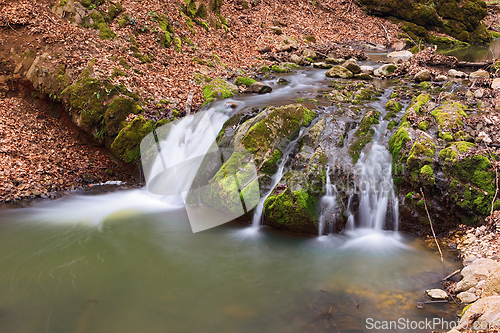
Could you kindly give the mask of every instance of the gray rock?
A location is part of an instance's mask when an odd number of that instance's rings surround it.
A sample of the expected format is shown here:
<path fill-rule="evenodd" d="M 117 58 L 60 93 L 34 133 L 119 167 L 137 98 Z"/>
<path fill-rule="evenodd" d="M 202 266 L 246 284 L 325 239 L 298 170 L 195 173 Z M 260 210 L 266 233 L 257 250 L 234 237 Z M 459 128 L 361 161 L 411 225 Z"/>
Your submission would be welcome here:
<path fill-rule="evenodd" d="M 325 61 L 330 64 L 340 64 L 345 62 L 345 59 L 340 58 L 328 57 L 327 57 Z"/>
<path fill-rule="evenodd" d="M 373 80 L 373 76 L 370 75 L 365 73 L 361 73 L 359 74 L 355 74 L 354 77 L 355 79 L 366 80 Z"/>
<path fill-rule="evenodd" d="M 286 52 L 292 50 L 292 46 L 289 44 L 278 44 L 276 47 L 276 51 L 279 52 Z"/>
<path fill-rule="evenodd" d="M 323 62 L 319 62 L 317 63 L 313 63 L 313 67 L 316 68 L 325 69 L 329 69 L 333 67 L 333 65 L 332 64 L 328 64 Z"/>
<path fill-rule="evenodd" d="M 431 81 L 431 76 L 429 71 L 427 70 L 422 70 L 415 74 L 414 80 L 418 83 L 426 81 Z"/>
<path fill-rule="evenodd" d="M 272 90 L 273 89 L 269 86 L 268 86 L 261 82 L 255 82 L 249 87 L 245 90 L 245 93 L 254 93 L 261 94 L 270 93 Z"/>
<path fill-rule="evenodd" d="M 342 67 L 346 68 L 352 72 L 352 73 L 357 74 L 361 72 L 361 68 L 357 63 L 355 59 L 351 58 L 342 64 Z"/>
<path fill-rule="evenodd" d="M 477 300 L 477 296 L 475 294 L 468 292 L 462 292 L 457 295 L 457 296 L 460 300 L 461 301 L 465 303 L 471 303 Z"/>
<path fill-rule="evenodd" d="M 295 54 L 293 54 L 290 56 L 290 60 L 293 64 L 294 63 L 298 65 L 302 65 L 304 64 L 304 60 L 303 57 L 299 56 Z"/>
<path fill-rule="evenodd" d="M 373 75 L 374 73 L 374 68 L 371 66 L 361 66 L 360 69 L 361 67 L 361 72 L 369 75 Z"/>
<path fill-rule="evenodd" d="M 305 49 L 302 54 L 304 57 L 312 59 L 316 59 L 317 57 L 317 56 L 316 52 L 310 49 Z"/>
<path fill-rule="evenodd" d="M 329 77 L 340 78 L 351 78 L 353 77 L 353 73 L 349 70 L 341 66 L 335 66 L 333 67 L 327 71 L 325 75 Z"/>
<path fill-rule="evenodd" d="M 397 68 L 397 66 L 393 64 L 385 64 L 374 70 L 374 75 L 378 77 L 383 77 L 391 75 Z"/>
<path fill-rule="evenodd" d="M 458 78 L 466 78 L 467 76 L 467 74 L 461 71 L 458 71 L 454 69 L 450 69 L 447 74 L 448 74 L 449 77 Z"/>
<path fill-rule="evenodd" d="M 470 79 L 486 78 L 486 79 L 490 78 L 490 74 L 486 71 L 481 69 L 480 70 L 470 73 L 469 78 Z"/>
<path fill-rule="evenodd" d="M 491 88 L 497 90 L 495 89 L 500 89 L 500 78 L 496 78 L 492 80 Z"/>
<path fill-rule="evenodd" d="M 403 51 L 398 51 L 392 52 L 387 55 L 388 57 L 398 59 L 402 59 L 405 61 L 406 61 L 413 57 L 413 55 L 410 51 L 406 50 L 401 50 Z"/>
<path fill-rule="evenodd" d="M 444 75 L 438 75 L 437 77 L 436 75 L 435 81 L 438 82 L 443 82 L 447 80 L 447 77 Z"/>
<path fill-rule="evenodd" d="M 426 290 L 426 294 L 430 297 L 434 299 L 447 299 L 448 297 L 447 293 L 444 290 L 440 289 L 429 289 L 431 290 Z"/>
<path fill-rule="evenodd" d="M 484 94 L 484 89 L 482 88 L 480 88 L 476 90 L 473 95 L 474 95 L 475 98 L 482 98 Z"/>
<path fill-rule="evenodd" d="M 464 328 L 469 325 L 474 321 L 479 324 L 484 323 L 489 324 L 500 323 L 500 296 L 489 296 L 481 299 L 472 304 L 467 310 L 462 317 L 459 324 L 459 325 L 455 328 L 459 330 Z"/>

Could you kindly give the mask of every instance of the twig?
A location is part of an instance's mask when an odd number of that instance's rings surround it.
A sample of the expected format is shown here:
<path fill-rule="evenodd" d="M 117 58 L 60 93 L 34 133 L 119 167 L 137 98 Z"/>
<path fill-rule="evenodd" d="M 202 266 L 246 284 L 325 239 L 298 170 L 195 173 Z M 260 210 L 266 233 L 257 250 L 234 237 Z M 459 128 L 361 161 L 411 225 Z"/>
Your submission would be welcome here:
<path fill-rule="evenodd" d="M 445 281 L 449 279 L 460 272 L 460 269 L 459 269 L 455 271 L 445 277 L 444 277 L 442 281 Z"/>
<path fill-rule="evenodd" d="M 9 27 L 10 28 L 19 36 L 20 36 L 22 35 L 13 28 L 12 27 L 9 22 L 7 24 Z"/>
<path fill-rule="evenodd" d="M 444 265 L 443 255 L 436 237 L 433 227 L 432 221 L 425 201 L 425 196 L 423 191 L 422 188 L 420 190 L 421 192 L 425 208 L 430 224 L 432 233 L 436 244 L 439 251 L 442 265 Z"/>
<path fill-rule="evenodd" d="M 434 300 L 436 301 L 431 301 L 417 302 L 417 304 L 425 304 L 440 303 L 447 303 L 450 301 L 446 300 Z"/>
<path fill-rule="evenodd" d="M 385 33 L 387 39 L 390 44 L 391 42 L 391 40 L 389 35 L 385 27 L 382 23 L 378 23 L 383 29 Z"/>
<path fill-rule="evenodd" d="M 490 216 L 493 215 L 494 208 L 494 204 L 496 200 L 499 190 L 499 178 L 498 169 L 496 165 L 496 161 L 493 158 L 488 146 L 487 146 L 485 142 L 485 146 L 490 156 L 490 160 L 491 158 L 495 163 L 493 166 L 495 170 L 496 176 L 496 189 L 495 194 L 492 201 L 491 206 Z"/>

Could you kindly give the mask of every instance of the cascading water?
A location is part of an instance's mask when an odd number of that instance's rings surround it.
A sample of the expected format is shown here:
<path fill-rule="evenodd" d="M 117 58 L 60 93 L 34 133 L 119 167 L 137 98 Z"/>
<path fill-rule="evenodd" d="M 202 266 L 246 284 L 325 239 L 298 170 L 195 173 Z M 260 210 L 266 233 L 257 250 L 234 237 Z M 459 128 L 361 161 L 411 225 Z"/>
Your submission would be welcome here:
<path fill-rule="evenodd" d="M 258 204 L 255 209 L 252 221 L 252 228 L 257 228 L 261 225 L 264 206 L 266 200 L 272 192 L 277 184 L 279 183 L 283 175 L 284 171 L 285 164 L 287 163 L 289 156 L 292 150 L 300 138 L 303 132 L 303 129 L 301 129 L 296 139 L 290 142 L 286 148 L 277 170 L 275 174 L 272 177 L 272 183 L 269 191 L 267 191 L 265 195 L 260 199 Z"/>
<path fill-rule="evenodd" d="M 326 178 L 326 184 L 325 195 L 321 199 L 321 214 L 319 220 L 319 236 L 323 236 L 325 231 L 325 226 L 329 224 L 329 233 L 332 233 L 333 231 L 335 219 L 336 203 L 337 198 L 335 186 L 331 184 L 330 175 L 329 176 L 330 167 L 327 167 Z"/>

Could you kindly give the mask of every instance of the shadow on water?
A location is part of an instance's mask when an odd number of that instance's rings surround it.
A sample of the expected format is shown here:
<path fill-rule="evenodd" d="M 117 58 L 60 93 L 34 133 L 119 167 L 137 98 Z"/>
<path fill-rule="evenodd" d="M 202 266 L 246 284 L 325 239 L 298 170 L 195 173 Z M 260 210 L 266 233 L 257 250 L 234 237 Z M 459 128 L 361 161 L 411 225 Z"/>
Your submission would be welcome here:
<path fill-rule="evenodd" d="M 455 49 L 438 49 L 438 53 L 444 54 L 457 57 L 459 61 L 478 62 L 489 60 L 498 59 L 500 58 L 500 38 L 496 38 L 487 46 L 476 45 L 472 45 L 468 47 Z"/>

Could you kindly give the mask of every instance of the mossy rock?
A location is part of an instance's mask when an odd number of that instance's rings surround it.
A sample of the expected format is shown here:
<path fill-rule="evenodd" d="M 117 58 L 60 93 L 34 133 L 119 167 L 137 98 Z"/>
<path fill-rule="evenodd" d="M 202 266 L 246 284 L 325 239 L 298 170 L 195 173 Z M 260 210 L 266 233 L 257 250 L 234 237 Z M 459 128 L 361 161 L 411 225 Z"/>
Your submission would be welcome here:
<path fill-rule="evenodd" d="M 257 82 L 257 81 L 251 78 L 246 77 L 242 76 L 240 76 L 235 79 L 235 85 L 239 86 L 244 85 L 248 87 L 252 85 L 253 83 Z"/>
<path fill-rule="evenodd" d="M 464 112 L 467 108 L 466 106 L 458 102 L 447 101 L 440 107 L 434 110 L 431 114 L 435 119 L 438 125 L 439 136 L 447 141 L 453 141 L 453 133 L 458 131 L 464 127 L 463 119 L 468 115 Z"/>
<path fill-rule="evenodd" d="M 399 104 L 399 101 L 395 99 L 391 99 L 386 103 L 385 107 L 388 112 L 384 119 L 387 120 L 394 118 L 402 110 L 402 106 L 400 102 Z"/>
<path fill-rule="evenodd" d="M 375 132 L 371 125 L 379 124 L 380 111 L 373 110 L 369 110 L 364 116 L 360 123 L 358 128 L 355 133 L 353 141 L 350 146 L 349 153 L 352 159 L 353 163 L 356 163 L 358 160 L 362 150 L 372 139 Z"/>
<path fill-rule="evenodd" d="M 111 101 L 107 106 L 106 110 L 104 114 L 105 127 L 105 131 L 108 136 L 114 138 L 119 132 L 123 128 L 127 126 L 126 119 L 129 114 L 139 114 L 143 109 L 138 105 L 136 101 L 128 97 L 122 96 L 118 96 Z"/>
<path fill-rule="evenodd" d="M 212 101 L 217 98 L 224 99 L 233 97 L 239 90 L 237 86 L 220 78 L 216 78 L 202 87 L 203 97 L 206 101 Z"/>
<path fill-rule="evenodd" d="M 135 163 L 140 157 L 140 144 L 143 138 L 150 132 L 151 132 L 155 122 L 151 120 L 146 120 L 142 115 L 133 119 L 128 125 L 121 129 L 118 135 L 114 140 L 111 146 L 112 151 L 124 161 L 127 163 Z"/>
<path fill-rule="evenodd" d="M 288 189 L 278 195 L 270 195 L 267 199 L 264 205 L 264 223 L 274 228 L 298 233 L 311 234 L 317 234 L 318 230 L 317 223 L 317 211 L 318 198 L 311 196 L 307 191 L 292 191 Z"/>

